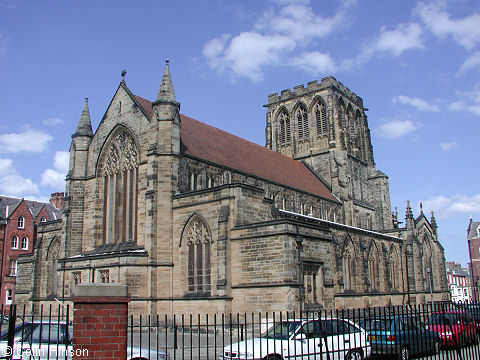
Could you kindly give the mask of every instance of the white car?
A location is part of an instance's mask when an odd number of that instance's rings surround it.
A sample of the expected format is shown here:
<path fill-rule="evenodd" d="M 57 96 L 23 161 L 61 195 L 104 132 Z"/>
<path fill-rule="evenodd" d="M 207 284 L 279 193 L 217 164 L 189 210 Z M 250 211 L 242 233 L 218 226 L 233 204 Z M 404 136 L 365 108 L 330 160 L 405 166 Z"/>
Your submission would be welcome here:
<path fill-rule="evenodd" d="M 13 349 L 8 347 L 8 330 L 3 331 L 0 335 L 0 358 L 13 355 L 12 360 L 36 359 L 72 359 L 74 354 L 78 358 L 88 357 L 88 353 L 86 349 L 74 349 L 72 343 L 73 326 L 72 323 L 68 324 L 64 321 L 46 320 L 37 320 L 39 321 L 25 322 L 20 323 L 15 326 Z M 127 346 L 127 360 L 168 360 L 169 358 L 166 353 L 131 346 Z"/>
<path fill-rule="evenodd" d="M 223 360 L 276 360 L 291 359 L 340 360 L 360 360 L 371 356 L 371 345 L 367 339 L 368 335 L 365 330 L 350 320 L 333 318 L 322 318 L 320 319 L 296 319 L 277 322 L 259 337 L 225 346 L 222 354 L 218 359 Z"/>

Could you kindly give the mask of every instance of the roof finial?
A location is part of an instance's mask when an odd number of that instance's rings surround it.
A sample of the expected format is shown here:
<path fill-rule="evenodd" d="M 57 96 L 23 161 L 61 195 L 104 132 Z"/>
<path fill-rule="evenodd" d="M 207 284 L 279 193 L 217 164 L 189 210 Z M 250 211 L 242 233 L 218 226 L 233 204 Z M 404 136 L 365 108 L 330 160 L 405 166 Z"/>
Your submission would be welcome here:
<path fill-rule="evenodd" d="M 125 69 L 123 69 L 121 73 L 122 78 L 121 82 L 124 83 L 125 83 L 125 77 L 127 73 L 127 70 Z"/>
<path fill-rule="evenodd" d="M 421 201 L 420 203 L 420 212 L 422 216 L 423 214 L 423 205 Z"/>

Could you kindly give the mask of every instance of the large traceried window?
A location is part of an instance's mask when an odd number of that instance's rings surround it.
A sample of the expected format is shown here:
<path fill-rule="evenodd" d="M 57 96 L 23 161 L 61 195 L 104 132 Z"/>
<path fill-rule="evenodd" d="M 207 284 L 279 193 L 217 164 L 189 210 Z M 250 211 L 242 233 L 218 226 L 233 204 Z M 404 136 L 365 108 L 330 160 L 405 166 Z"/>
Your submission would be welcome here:
<path fill-rule="evenodd" d="M 282 144 L 285 144 L 290 143 L 291 139 L 290 126 L 290 120 L 287 112 L 285 110 L 280 113 L 279 117 L 280 129 L 280 139 Z"/>
<path fill-rule="evenodd" d="M 297 110 L 298 136 L 300 140 L 308 139 L 309 135 L 309 127 L 307 110 L 302 106 Z"/>
<path fill-rule="evenodd" d="M 188 222 L 185 227 L 182 237 L 182 245 L 186 246 L 187 268 L 187 293 L 209 294 L 211 289 L 211 239 L 210 232 L 205 222 L 198 215 L 194 215 Z"/>
<path fill-rule="evenodd" d="M 327 114 L 326 105 L 322 102 L 318 102 L 314 107 L 317 131 L 317 135 L 322 136 L 327 136 L 328 132 L 327 118 Z"/>
<path fill-rule="evenodd" d="M 114 137 L 107 149 L 103 172 L 104 186 L 104 232 L 103 239 L 104 243 L 136 242 L 137 209 L 138 155 L 137 147 L 132 137 L 127 133 L 123 131 Z"/>

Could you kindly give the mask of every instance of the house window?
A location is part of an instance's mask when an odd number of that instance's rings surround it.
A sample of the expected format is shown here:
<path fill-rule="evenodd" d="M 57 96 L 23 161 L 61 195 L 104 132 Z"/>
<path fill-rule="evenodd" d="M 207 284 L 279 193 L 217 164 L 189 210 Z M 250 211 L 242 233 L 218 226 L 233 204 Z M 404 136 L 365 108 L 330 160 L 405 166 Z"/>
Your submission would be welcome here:
<path fill-rule="evenodd" d="M 11 305 L 13 301 L 13 290 L 11 289 L 6 289 L 6 300 L 5 304 L 7 305 Z"/>
<path fill-rule="evenodd" d="M 18 249 L 19 240 L 18 236 L 14 235 L 12 238 L 12 242 L 11 245 L 12 249 Z"/>
<path fill-rule="evenodd" d="M 18 229 L 24 229 L 25 224 L 25 220 L 23 216 L 20 216 L 18 219 L 17 225 Z"/>
<path fill-rule="evenodd" d="M 47 221 L 45 217 L 41 217 L 40 223 L 41 221 L 42 223 Z"/>
<path fill-rule="evenodd" d="M 27 238 L 26 236 L 22 238 L 22 250 L 27 250 L 28 248 L 28 236 Z"/>
<path fill-rule="evenodd" d="M 103 162 L 103 222 L 104 226 L 103 231 L 103 239 L 104 243 L 136 242 L 138 173 L 138 164 L 139 158 L 136 144 L 133 138 L 124 131 L 115 136 L 110 144 L 106 149 L 106 153 Z"/>
<path fill-rule="evenodd" d="M 184 239 L 186 245 L 187 269 L 187 291 L 190 293 L 210 293 L 211 287 L 211 240 L 210 233 L 207 226 L 201 218 L 197 216 L 192 217 L 186 225 L 182 238 Z"/>
<path fill-rule="evenodd" d="M 100 272 L 100 279 L 101 283 L 107 283 L 111 282 L 109 280 L 109 271 L 107 270 L 103 270 L 101 271 Z"/>
<path fill-rule="evenodd" d="M 17 261 L 16 259 L 12 259 L 10 260 L 9 269 L 9 275 L 12 276 L 16 276 L 17 270 Z"/>

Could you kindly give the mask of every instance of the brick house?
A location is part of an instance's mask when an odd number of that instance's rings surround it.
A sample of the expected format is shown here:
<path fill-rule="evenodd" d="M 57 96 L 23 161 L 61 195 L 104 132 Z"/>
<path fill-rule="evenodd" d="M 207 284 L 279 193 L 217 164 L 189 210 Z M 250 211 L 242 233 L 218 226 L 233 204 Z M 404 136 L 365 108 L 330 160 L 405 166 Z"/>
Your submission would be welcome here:
<path fill-rule="evenodd" d="M 36 231 L 38 225 L 53 221 L 61 218 L 62 212 L 52 204 L 62 205 L 63 193 L 54 193 L 51 198 L 51 203 L 46 203 L 15 198 L 0 196 L 0 230 L 2 255 L 1 259 L 0 274 L 0 305 L 4 305 L 4 311 L 8 310 L 9 305 L 15 302 L 15 288 L 19 255 L 32 253 L 35 245 Z"/>
<path fill-rule="evenodd" d="M 33 253 L 19 258 L 17 293 L 22 302 L 37 307 L 55 296 L 67 303 L 74 297 L 76 284 L 115 283 L 127 285 L 130 299 L 129 309 L 132 314 L 183 313 L 215 313 L 328 309 L 426 302 L 432 292 L 435 301 L 449 298 L 443 249 L 438 241 L 437 226 L 433 215 L 428 219 L 422 212 L 415 218 L 407 201 L 405 227 L 400 227 L 397 214 L 391 212 L 388 176 L 375 168 L 369 130 L 362 99 L 331 77 L 268 97 L 266 124 L 266 147 L 260 146 L 181 114 L 167 62 L 157 98 L 152 102 L 133 94 L 122 79 L 95 133 L 92 129 L 87 99 L 71 143 L 66 190 L 66 208 L 62 221 L 38 230 L 38 244 Z"/>

